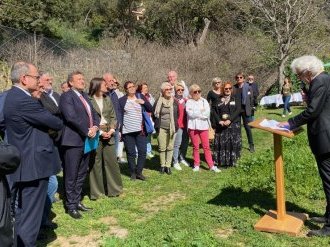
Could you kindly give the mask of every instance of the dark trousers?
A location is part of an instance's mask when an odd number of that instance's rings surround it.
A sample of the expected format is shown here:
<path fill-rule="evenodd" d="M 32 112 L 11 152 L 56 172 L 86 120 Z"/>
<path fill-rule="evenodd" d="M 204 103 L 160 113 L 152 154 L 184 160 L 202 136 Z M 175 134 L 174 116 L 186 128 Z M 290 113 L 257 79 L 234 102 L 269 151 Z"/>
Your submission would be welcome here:
<path fill-rule="evenodd" d="M 48 183 L 48 178 L 47 178 L 26 182 L 16 182 L 13 184 L 12 191 L 14 192 L 12 200 L 14 200 L 15 209 L 15 241 L 17 246 L 32 247 L 36 246 L 36 242 L 40 227 L 47 193 Z"/>
<path fill-rule="evenodd" d="M 241 116 L 242 116 L 243 125 L 246 132 L 247 137 L 249 145 L 254 145 L 252 133 L 251 128 L 248 124 L 249 123 L 253 121 L 253 116 L 247 116 L 245 112 L 245 110 L 243 111 Z"/>
<path fill-rule="evenodd" d="M 327 153 L 327 154 L 315 157 L 317 162 L 319 172 L 322 182 L 327 204 L 326 208 L 326 212 L 325 214 L 328 218 L 328 226 L 330 229 L 330 153 Z"/>
<path fill-rule="evenodd" d="M 87 174 L 89 161 L 89 153 L 84 154 L 84 147 L 64 147 L 64 175 L 65 189 L 66 201 L 65 205 L 67 210 L 75 210 L 81 199 L 82 190 L 85 179 Z"/>
<path fill-rule="evenodd" d="M 188 148 L 189 144 L 189 136 L 187 128 L 183 128 L 182 137 L 182 139 L 180 147 L 180 155 L 179 160 L 185 160 L 186 158 Z"/>
<path fill-rule="evenodd" d="M 127 159 L 131 175 L 136 174 L 140 175 L 141 174 L 146 160 L 146 156 L 147 146 L 146 136 L 140 132 L 134 132 L 132 133 L 124 134 L 123 137 L 124 144 L 126 149 Z M 136 156 L 136 151 L 135 147 L 137 147 L 138 153 L 137 165 L 135 160 Z"/>

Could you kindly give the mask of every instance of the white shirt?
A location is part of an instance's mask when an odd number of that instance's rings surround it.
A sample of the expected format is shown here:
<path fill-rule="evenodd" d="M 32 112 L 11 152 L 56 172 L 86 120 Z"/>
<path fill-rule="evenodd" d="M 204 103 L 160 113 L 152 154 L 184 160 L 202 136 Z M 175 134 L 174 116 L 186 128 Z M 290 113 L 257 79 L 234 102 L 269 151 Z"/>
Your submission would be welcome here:
<path fill-rule="evenodd" d="M 199 100 L 189 99 L 187 100 L 186 105 L 186 110 L 188 118 L 188 129 L 199 130 L 208 130 L 210 126 L 209 122 L 210 112 L 210 107 L 206 99 L 205 99 L 201 97 Z"/>

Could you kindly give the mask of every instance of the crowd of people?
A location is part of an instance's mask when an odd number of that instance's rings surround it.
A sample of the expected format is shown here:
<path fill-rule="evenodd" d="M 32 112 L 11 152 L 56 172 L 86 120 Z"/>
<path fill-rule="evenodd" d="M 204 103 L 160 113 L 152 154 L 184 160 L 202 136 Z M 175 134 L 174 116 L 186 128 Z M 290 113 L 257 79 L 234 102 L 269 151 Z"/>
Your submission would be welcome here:
<path fill-rule="evenodd" d="M 235 166 L 241 154 L 241 117 L 248 137 L 249 151 L 254 152 L 252 133 L 248 123 L 253 120 L 254 111 L 257 104 L 258 88 L 251 74 L 247 82 L 242 72 L 235 75 L 236 85 L 229 81 L 223 82 L 218 76 L 212 80 L 213 89 L 208 93 L 207 98 L 203 98 L 201 86 L 196 84 L 188 85 L 178 78 L 177 71 L 170 71 L 167 76 L 168 80 L 160 85 L 160 91 L 152 96 L 146 81 L 138 82 L 128 81 L 123 84 L 124 93 L 120 89 L 120 84 L 113 74 L 107 72 L 101 77 L 95 77 L 90 80 L 88 89 L 83 72 L 74 71 L 68 75 L 67 81 L 61 84 L 62 94 L 53 91 L 53 79 L 49 73 L 39 71 L 32 63 L 18 62 L 12 66 L 11 72 L 12 88 L 1 95 L 1 129 L 5 133 L 4 137 L 7 142 L 17 148 L 22 158 L 17 169 L 12 169 L 6 177 L 9 183 L 5 185 L 11 196 L 11 209 L 14 219 L 14 241 L 17 246 L 35 246 L 40 228 L 54 227 L 49 216 L 58 186 L 57 175 L 62 169 L 64 181 L 64 205 L 67 214 L 76 220 L 84 216 L 80 212 L 93 210 L 82 203 L 82 189 L 88 175 L 90 200 L 96 200 L 103 196 L 116 197 L 122 193 L 123 187 L 119 163 L 128 163 L 131 180 L 146 180 L 143 171 L 147 158 L 154 158 L 151 142 L 151 135 L 157 135 L 159 159 L 159 170 L 161 174 L 172 174 L 172 167 L 178 171 L 182 170 L 181 165 L 191 167 L 193 172 L 199 172 L 201 163 L 200 156 L 200 146 L 203 150 L 205 159 L 210 171 L 217 173 L 223 168 Z M 193 164 L 188 163 L 187 154 L 190 139 L 193 147 Z M 93 140 L 97 142 L 96 147 L 86 151 L 86 144 Z M 214 139 L 210 140 L 210 131 L 215 131 Z M 5 228 L 10 232 L 10 223 Z M 126 150 L 126 160 L 123 154 Z M 7 234 L 8 239 L 12 234 Z"/>

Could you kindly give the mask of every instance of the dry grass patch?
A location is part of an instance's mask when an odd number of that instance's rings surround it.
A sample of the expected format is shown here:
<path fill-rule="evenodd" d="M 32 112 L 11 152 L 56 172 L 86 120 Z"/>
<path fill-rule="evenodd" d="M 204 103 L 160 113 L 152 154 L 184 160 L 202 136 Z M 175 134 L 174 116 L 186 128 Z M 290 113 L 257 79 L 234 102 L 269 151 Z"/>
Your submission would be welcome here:
<path fill-rule="evenodd" d="M 96 247 L 101 246 L 103 236 L 114 236 L 121 239 L 125 239 L 128 235 L 128 230 L 119 226 L 116 218 L 112 216 L 107 216 L 109 217 L 104 217 L 98 220 L 109 227 L 108 231 L 107 231 L 103 233 L 99 231 L 93 231 L 88 234 L 89 235 L 83 236 L 77 236 L 75 235 L 68 237 L 59 236 L 55 241 L 49 244 L 50 247 L 73 247 L 77 246 Z"/>
<path fill-rule="evenodd" d="M 229 229 L 216 229 L 215 233 L 216 237 L 224 239 L 226 239 L 231 236 L 234 232 L 235 231 L 231 228 L 227 228 Z"/>
<path fill-rule="evenodd" d="M 151 214 L 159 212 L 159 211 L 167 209 L 171 207 L 175 204 L 176 201 L 180 201 L 185 199 L 185 195 L 179 192 L 173 192 L 175 193 L 170 193 L 166 195 L 160 196 L 148 202 L 143 204 L 142 207 L 144 210 Z"/>

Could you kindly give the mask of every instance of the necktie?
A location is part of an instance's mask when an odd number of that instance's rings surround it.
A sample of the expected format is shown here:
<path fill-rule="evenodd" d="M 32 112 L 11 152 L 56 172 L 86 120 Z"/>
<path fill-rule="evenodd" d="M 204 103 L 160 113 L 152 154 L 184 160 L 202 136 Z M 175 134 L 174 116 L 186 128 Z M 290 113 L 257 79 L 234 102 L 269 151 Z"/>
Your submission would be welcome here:
<path fill-rule="evenodd" d="M 79 97 L 82 102 L 84 105 L 84 106 L 89 118 L 89 124 L 90 128 L 93 127 L 93 121 L 91 113 L 91 110 L 88 106 L 88 104 L 82 95 L 79 96 Z"/>

